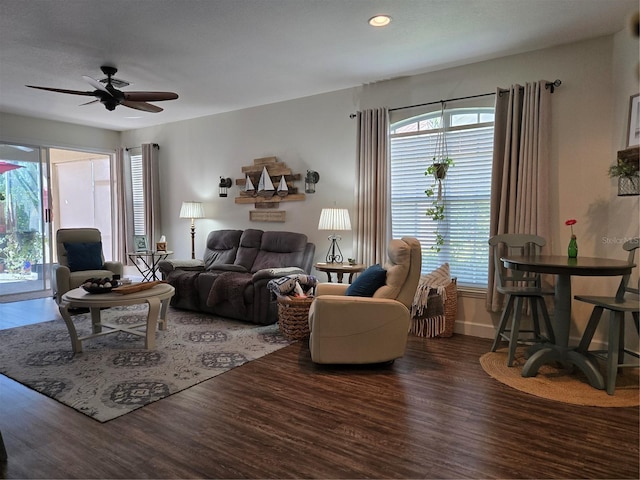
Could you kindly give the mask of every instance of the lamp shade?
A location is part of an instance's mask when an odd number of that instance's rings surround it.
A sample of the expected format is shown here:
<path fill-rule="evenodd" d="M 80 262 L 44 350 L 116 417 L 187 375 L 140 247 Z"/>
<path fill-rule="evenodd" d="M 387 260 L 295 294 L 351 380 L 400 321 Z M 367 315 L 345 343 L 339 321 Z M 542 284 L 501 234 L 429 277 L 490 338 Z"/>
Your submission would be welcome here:
<path fill-rule="evenodd" d="M 203 207 L 201 202 L 186 201 L 182 203 L 180 214 L 180 218 L 192 218 L 190 219 L 199 218 L 204 218 L 204 212 Z"/>
<path fill-rule="evenodd" d="M 343 231 L 352 229 L 348 210 L 344 208 L 322 208 L 321 214 L 318 226 L 318 230 Z"/>

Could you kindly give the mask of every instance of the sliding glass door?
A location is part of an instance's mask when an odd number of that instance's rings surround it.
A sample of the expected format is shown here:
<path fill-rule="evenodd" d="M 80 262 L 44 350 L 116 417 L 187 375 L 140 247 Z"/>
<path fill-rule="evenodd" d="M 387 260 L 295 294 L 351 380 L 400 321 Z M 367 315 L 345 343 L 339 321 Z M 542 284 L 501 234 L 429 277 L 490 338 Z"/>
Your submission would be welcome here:
<path fill-rule="evenodd" d="M 105 260 L 113 260 L 114 204 L 113 193 L 112 154 L 77 151 L 0 143 L 0 301 L 11 301 L 52 295 L 51 286 L 52 265 L 57 261 L 55 253 L 55 231 L 60 228 L 95 227 L 101 231 Z"/>
<path fill-rule="evenodd" d="M 0 296 L 19 294 L 27 295 L 50 290 L 50 217 L 48 173 L 45 150 L 38 147 L 22 145 L 0 144 Z"/>
<path fill-rule="evenodd" d="M 94 227 L 101 231 L 104 258 L 107 260 L 113 260 L 113 207 L 114 203 L 111 172 L 112 156 L 108 154 L 57 149 L 49 149 L 51 169 L 52 205 L 54 215 L 52 220 L 54 233 L 58 228 L 79 228 Z"/>

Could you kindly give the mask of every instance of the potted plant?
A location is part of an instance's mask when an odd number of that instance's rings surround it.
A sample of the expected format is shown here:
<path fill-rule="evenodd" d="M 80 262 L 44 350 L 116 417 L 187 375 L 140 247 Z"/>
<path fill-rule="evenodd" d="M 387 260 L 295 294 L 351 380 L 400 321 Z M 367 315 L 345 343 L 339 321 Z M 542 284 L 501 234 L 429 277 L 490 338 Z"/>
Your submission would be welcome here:
<path fill-rule="evenodd" d="M 432 199 L 432 203 L 430 207 L 426 209 L 425 214 L 433 220 L 436 224 L 435 237 L 436 235 L 435 244 L 431 246 L 432 250 L 439 252 L 444 244 L 444 237 L 440 231 L 439 223 L 445 218 L 445 202 L 441 195 L 442 194 L 436 194 L 436 188 L 440 189 L 440 186 L 435 184 L 440 180 L 435 180 L 433 185 L 424 192 L 428 198 Z M 430 174 L 429 169 L 424 174 Z M 453 164 L 447 164 L 447 168 Z"/>
<path fill-rule="evenodd" d="M 452 158 L 449 157 L 447 148 L 444 110 L 445 106 L 443 102 L 441 116 L 441 128 L 437 136 L 434 156 L 432 158 L 432 162 L 425 171 L 425 175 L 433 176 L 433 183 L 429 189 L 425 190 L 425 194 L 432 200 L 432 205 L 425 211 L 426 215 L 436 222 L 435 239 L 435 244 L 430 247 L 433 251 L 440 252 L 444 242 L 444 237 L 439 229 L 439 224 L 445 217 L 445 201 L 443 197 L 443 183 L 450 167 L 454 164 Z"/>
<path fill-rule="evenodd" d="M 433 162 L 425 171 L 425 175 L 433 175 L 433 184 L 424 193 L 432 200 L 431 206 L 426 210 L 425 214 L 433 220 L 436 224 L 435 236 L 436 234 L 435 244 L 431 246 L 432 251 L 439 252 L 444 244 L 444 237 L 440 231 L 439 226 L 440 222 L 445 219 L 445 200 L 442 194 L 442 181 L 445 179 L 448 169 L 455 164 L 450 157 L 441 158 L 437 161 L 435 156 Z"/>
<path fill-rule="evenodd" d="M 444 180 L 449 167 L 453 165 L 453 160 L 449 156 L 445 157 L 433 157 L 431 165 L 426 170 L 425 174 L 429 175 L 433 175 L 436 180 Z"/>
<path fill-rule="evenodd" d="M 618 196 L 635 195 L 640 194 L 640 180 L 638 156 L 638 147 L 619 151 L 616 164 L 609 167 L 608 172 L 609 178 L 618 178 Z"/>

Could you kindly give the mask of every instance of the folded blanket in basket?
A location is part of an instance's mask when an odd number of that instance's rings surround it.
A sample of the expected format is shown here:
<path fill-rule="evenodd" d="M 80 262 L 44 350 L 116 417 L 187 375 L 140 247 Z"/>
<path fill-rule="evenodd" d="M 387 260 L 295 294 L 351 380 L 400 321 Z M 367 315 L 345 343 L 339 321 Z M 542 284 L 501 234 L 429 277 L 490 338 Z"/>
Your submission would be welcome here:
<path fill-rule="evenodd" d="M 434 337 L 439 336 L 445 332 L 446 326 L 445 302 L 447 298 L 447 287 L 451 284 L 452 280 L 450 274 L 449 264 L 445 263 L 440 267 L 429 274 L 421 277 L 411 308 L 411 319 L 410 332 L 415 335 L 426 337 Z"/>
<path fill-rule="evenodd" d="M 267 285 L 268 290 L 271 292 L 273 297 L 290 295 L 294 293 L 296 283 L 298 283 L 306 294 L 313 293 L 312 289 L 317 285 L 317 278 L 313 276 L 304 274 L 294 274 L 270 280 Z"/>
<path fill-rule="evenodd" d="M 450 270 L 448 262 L 444 264 L 429 274 L 422 276 L 420 280 L 412 303 L 411 312 L 412 317 L 424 317 L 424 311 L 433 297 L 431 294 L 433 288 L 442 298 L 442 304 L 446 299 L 446 288 L 451 282 Z M 444 308 L 441 312 L 436 314 L 444 314 Z"/>

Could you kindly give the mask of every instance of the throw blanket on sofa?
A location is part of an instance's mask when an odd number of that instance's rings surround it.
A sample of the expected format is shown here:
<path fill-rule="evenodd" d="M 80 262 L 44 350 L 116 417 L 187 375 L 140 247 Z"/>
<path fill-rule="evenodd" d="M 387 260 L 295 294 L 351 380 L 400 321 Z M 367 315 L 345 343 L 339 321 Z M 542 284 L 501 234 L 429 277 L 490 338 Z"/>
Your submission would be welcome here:
<path fill-rule="evenodd" d="M 213 307 L 227 300 L 241 315 L 246 315 L 246 307 L 243 294 L 246 286 L 252 282 L 252 274 L 233 272 L 225 272 L 217 276 L 212 285 L 206 303 L 209 306 Z"/>
<path fill-rule="evenodd" d="M 172 305 L 177 304 L 181 301 L 189 302 L 190 304 L 197 305 L 197 290 L 195 285 L 199 272 L 190 271 L 174 270 L 169 273 L 167 280 L 171 285 L 175 287 L 175 293 L 171 303 Z"/>

